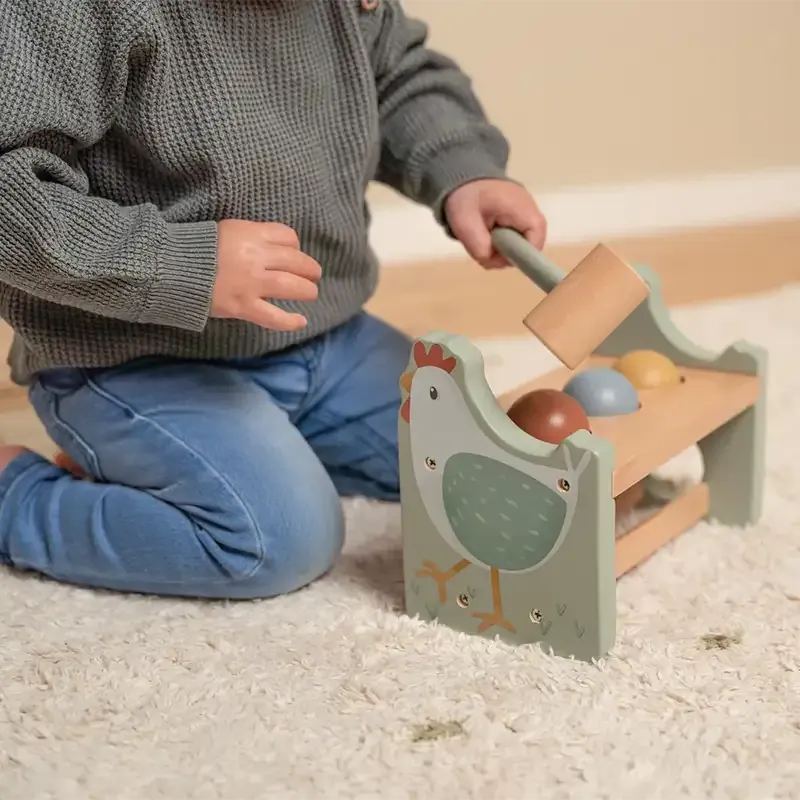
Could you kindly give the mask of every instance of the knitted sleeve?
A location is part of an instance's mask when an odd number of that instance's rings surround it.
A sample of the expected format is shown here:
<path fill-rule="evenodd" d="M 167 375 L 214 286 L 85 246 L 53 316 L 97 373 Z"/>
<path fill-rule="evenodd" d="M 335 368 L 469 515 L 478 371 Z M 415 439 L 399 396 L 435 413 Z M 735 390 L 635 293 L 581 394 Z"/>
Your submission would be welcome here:
<path fill-rule="evenodd" d="M 382 4 L 382 26 L 373 51 L 373 60 L 379 100 L 382 141 L 381 158 L 377 180 L 390 186 L 409 198 L 432 208 L 439 221 L 443 223 L 442 208 L 447 195 L 460 185 L 479 178 L 504 178 L 509 152 L 508 143 L 500 131 L 489 122 L 479 101 L 473 92 L 470 80 L 453 60 L 427 47 L 428 28 L 424 23 L 406 16 L 398 0 L 384 0 Z"/>
<path fill-rule="evenodd" d="M 125 207 L 93 195 L 83 165 L 85 152 L 108 132 L 125 95 L 128 66 L 141 43 L 139 32 L 149 4 L 135 0 L 16 0 L 3 5 L 0 19 L 0 282 L 40 299 L 131 322 L 162 324 L 200 332 L 206 325 L 216 268 L 216 225 L 212 223 L 175 224 L 165 222 L 157 208 L 147 204 Z"/>

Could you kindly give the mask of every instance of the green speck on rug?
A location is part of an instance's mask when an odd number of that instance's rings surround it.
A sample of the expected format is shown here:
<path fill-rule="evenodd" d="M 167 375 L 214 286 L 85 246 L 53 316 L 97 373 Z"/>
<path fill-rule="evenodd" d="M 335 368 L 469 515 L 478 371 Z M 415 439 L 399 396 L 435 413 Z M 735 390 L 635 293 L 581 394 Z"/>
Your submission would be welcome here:
<path fill-rule="evenodd" d="M 723 650 L 731 648 L 732 646 L 740 644 L 742 640 L 741 634 L 708 633 L 702 636 L 701 640 L 704 645 L 706 650 L 716 649 Z"/>
<path fill-rule="evenodd" d="M 465 735 L 466 733 L 462 723 L 457 720 L 452 720 L 448 721 L 433 721 L 423 724 L 414 726 L 412 732 L 412 741 L 415 742 L 431 741 Z"/>

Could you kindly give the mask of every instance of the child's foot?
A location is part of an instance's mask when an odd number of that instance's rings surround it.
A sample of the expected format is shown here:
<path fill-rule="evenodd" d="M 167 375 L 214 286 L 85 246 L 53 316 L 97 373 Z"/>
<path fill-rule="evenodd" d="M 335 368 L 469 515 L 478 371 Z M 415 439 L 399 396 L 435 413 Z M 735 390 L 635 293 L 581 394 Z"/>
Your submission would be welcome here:
<path fill-rule="evenodd" d="M 60 451 L 54 456 L 53 461 L 55 465 L 69 472 L 75 477 L 81 479 L 89 477 L 87 473 L 81 467 L 62 451 Z"/>
<path fill-rule="evenodd" d="M 63 452 L 58 452 L 53 459 L 53 463 L 57 466 L 69 472 L 77 479 L 84 479 L 89 477 L 86 472 Z M 29 451 L 27 448 L 21 446 L 0 444 L 0 473 L 14 460 L 21 455 Z"/>
<path fill-rule="evenodd" d="M 14 445 L 7 445 L 0 445 L 0 473 L 14 460 L 19 456 L 27 452 L 27 449 L 23 447 Z"/>

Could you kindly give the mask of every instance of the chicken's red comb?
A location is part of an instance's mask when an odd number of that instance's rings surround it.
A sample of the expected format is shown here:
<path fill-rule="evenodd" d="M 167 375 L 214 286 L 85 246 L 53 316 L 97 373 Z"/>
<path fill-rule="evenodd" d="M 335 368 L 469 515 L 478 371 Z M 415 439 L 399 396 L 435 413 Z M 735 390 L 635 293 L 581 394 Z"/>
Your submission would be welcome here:
<path fill-rule="evenodd" d="M 415 363 L 418 368 L 425 367 L 437 367 L 449 373 L 455 369 L 457 361 L 455 357 L 445 357 L 443 349 L 439 344 L 433 344 L 427 352 L 424 343 L 418 340 L 413 347 L 413 354 Z"/>

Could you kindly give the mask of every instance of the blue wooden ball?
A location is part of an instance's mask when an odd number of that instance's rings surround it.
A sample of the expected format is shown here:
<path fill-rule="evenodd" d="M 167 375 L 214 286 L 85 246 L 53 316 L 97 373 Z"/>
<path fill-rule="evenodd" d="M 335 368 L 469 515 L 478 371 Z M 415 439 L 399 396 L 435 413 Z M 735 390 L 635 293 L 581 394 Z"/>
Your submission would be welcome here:
<path fill-rule="evenodd" d="M 624 375 L 614 369 L 601 367 L 587 369 L 574 375 L 564 388 L 564 392 L 577 400 L 589 417 L 618 416 L 632 413 L 639 409 L 639 398 L 636 389 Z"/>

